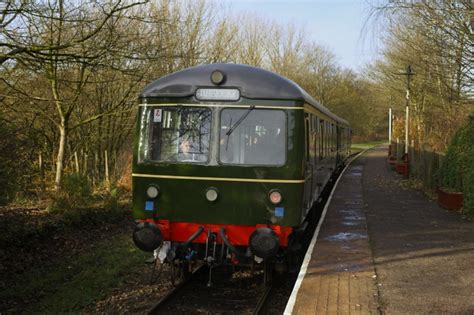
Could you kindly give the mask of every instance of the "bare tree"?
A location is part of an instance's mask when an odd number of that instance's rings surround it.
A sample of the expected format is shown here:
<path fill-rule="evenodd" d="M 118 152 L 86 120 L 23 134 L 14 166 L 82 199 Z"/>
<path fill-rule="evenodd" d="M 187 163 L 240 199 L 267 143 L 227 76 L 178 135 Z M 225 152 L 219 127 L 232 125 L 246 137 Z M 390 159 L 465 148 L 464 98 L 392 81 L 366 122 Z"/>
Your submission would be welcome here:
<path fill-rule="evenodd" d="M 454 131 L 461 124 L 468 113 L 473 111 L 472 87 L 473 75 L 472 71 L 473 49 L 471 16 L 472 12 L 472 1 L 430 1 L 424 0 L 415 2 L 399 1 L 388 1 L 373 8 L 373 17 L 384 20 L 387 25 L 387 29 L 385 41 L 385 61 L 379 63 L 373 67 L 372 75 L 378 82 L 391 88 L 401 94 L 405 94 L 405 78 L 400 75 L 409 63 L 415 69 L 416 75 L 412 81 L 410 102 L 414 125 L 412 129 L 416 132 L 418 142 L 428 142 L 431 146 L 441 150 L 445 148 Z M 436 122 L 441 118 L 445 123 Z"/>
<path fill-rule="evenodd" d="M 2 78 L 7 85 L 22 95 L 38 101 L 34 110 L 56 126 L 59 132 L 55 186 L 57 191 L 60 187 L 61 179 L 64 167 L 64 160 L 67 141 L 70 132 L 75 128 L 109 113 L 103 113 L 74 122 L 72 117 L 81 111 L 79 104 L 79 100 L 87 84 L 93 77 L 94 69 L 102 67 L 108 62 L 107 54 L 109 49 L 119 42 L 111 30 L 126 10 L 138 4 L 124 4 L 120 1 L 113 3 L 102 3 L 92 2 L 92 9 L 86 9 L 85 3 L 67 3 L 62 0 L 43 2 L 31 2 L 21 9 L 18 13 L 2 32 L 3 41 L 0 47 L 9 50 L 1 55 L 3 62 L 9 59 L 13 61 L 11 67 L 23 68 L 23 72 L 40 81 L 47 83 L 49 90 L 46 94 L 34 96 L 26 89 L 19 86 L 7 78 Z M 8 17 L 9 13 L 5 12 L 4 16 Z"/>

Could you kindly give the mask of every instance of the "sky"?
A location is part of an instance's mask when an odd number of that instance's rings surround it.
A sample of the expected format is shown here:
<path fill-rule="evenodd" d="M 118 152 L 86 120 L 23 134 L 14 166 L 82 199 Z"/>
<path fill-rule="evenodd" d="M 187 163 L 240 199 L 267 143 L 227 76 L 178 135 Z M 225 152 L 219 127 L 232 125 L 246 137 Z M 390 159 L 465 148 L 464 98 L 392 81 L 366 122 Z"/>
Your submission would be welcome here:
<path fill-rule="evenodd" d="M 338 62 L 342 67 L 360 71 L 365 64 L 375 60 L 378 56 L 376 47 L 377 40 L 369 26 L 364 27 L 370 8 L 367 0 L 259 0 L 223 0 L 229 4 L 232 13 L 251 13 L 284 24 L 290 23 L 303 27 L 312 40 L 334 53 Z"/>

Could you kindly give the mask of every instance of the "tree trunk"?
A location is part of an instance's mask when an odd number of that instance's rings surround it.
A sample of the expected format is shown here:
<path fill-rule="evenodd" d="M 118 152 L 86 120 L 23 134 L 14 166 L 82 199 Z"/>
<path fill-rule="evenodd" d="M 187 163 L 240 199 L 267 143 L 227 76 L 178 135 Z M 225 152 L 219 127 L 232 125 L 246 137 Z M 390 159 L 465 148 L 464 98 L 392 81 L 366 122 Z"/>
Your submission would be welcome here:
<path fill-rule="evenodd" d="M 61 184 L 63 169 L 64 168 L 63 163 L 65 154 L 65 150 L 67 138 L 67 128 L 63 125 L 59 127 L 60 131 L 59 147 L 58 151 L 56 167 L 55 187 L 55 191 L 59 191 L 61 187 Z"/>
<path fill-rule="evenodd" d="M 110 192 L 110 183 L 109 172 L 108 155 L 107 151 L 106 149 L 104 153 L 105 161 L 105 179 L 108 192 L 109 190 Z"/>

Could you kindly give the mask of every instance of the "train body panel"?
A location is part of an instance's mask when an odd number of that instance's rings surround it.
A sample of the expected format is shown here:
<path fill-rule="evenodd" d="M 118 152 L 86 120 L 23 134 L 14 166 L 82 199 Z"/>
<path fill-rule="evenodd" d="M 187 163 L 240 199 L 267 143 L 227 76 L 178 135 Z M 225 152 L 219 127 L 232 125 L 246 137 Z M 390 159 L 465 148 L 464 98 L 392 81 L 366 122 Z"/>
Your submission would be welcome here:
<path fill-rule="evenodd" d="M 155 218 L 169 220 L 177 222 L 188 222 L 218 224 L 241 224 L 245 225 L 266 224 L 276 224 L 284 226 L 298 226 L 301 222 L 302 194 L 304 183 L 279 183 L 253 182 L 221 181 L 213 179 L 206 180 L 186 179 L 163 179 L 136 177 L 134 181 L 134 216 L 138 219 L 148 219 Z M 160 190 L 160 196 L 155 200 L 149 200 L 146 194 L 149 185 L 157 185 Z M 282 196 L 283 201 L 276 206 L 271 203 L 268 196 L 272 190 L 278 190 Z M 206 199 L 206 191 L 210 188 L 216 189 L 218 196 L 212 203 Z"/>

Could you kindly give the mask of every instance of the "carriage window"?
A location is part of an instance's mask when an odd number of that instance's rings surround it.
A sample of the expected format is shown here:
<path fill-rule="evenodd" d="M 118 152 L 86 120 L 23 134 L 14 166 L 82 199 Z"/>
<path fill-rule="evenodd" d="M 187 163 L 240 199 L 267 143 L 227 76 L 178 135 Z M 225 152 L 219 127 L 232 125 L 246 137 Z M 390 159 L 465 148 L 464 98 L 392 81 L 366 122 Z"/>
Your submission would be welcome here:
<path fill-rule="evenodd" d="M 286 116 L 284 112 L 280 110 L 264 110 L 256 109 L 249 112 L 247 109 L 224 109 L 221 113 L 219 157 L 220 162 L 226 164 L 267 165 L 284 165 L 286 156 Z M 241 121 L 238 125 L 234 125 L 237 121 Z M 229 133 L 232 127 L 232 131 L 229 135 Z"/>
<path fill-rule="evenodd" d="M 141 161 L 149 160 L 163 162 L 186 162 L 194 163 L 205 162 L 208 160 L 211 122 L 211 113 L 210 109 L 198 108 L 174 107 L 148 107 L 143 110 L 140 122 L 139 157 Z"/>

